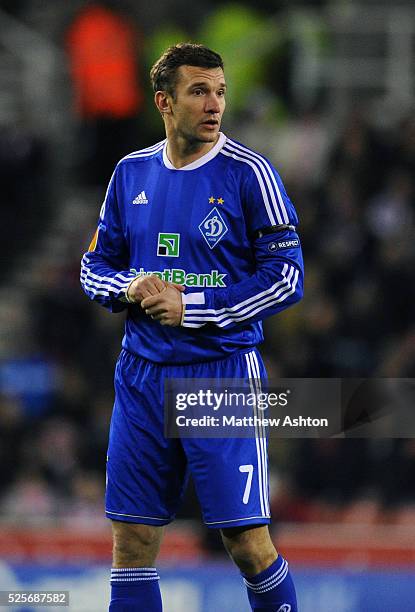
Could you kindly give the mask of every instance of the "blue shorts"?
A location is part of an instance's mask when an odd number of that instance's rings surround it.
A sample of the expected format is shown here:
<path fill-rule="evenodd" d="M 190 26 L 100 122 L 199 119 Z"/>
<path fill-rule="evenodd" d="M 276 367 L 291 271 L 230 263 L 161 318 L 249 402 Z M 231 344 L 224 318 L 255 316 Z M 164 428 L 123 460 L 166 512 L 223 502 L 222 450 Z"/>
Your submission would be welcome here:
<path fill-rule="evenodd" d="M 187 438 L 164 438 L 164 382 L 166 378 L 249 378 L 266 379 L 266 373 L 261 357 L 255 348 L 221 360 L 187 365 L 162 365 L 147 361 L 124 350 L 120 353 L 115 372 L 115 402 L 110 428 L 107 464 L 106 516 L 114 520 L 153 525 L 166 525 L 174 519 L 190 474 L 192 475 L 206 525 L 213 528 L 222 528 L 255 524 L 266 524 L 270 522 L 267 451 L 266 437 L 217 439 Z"/>

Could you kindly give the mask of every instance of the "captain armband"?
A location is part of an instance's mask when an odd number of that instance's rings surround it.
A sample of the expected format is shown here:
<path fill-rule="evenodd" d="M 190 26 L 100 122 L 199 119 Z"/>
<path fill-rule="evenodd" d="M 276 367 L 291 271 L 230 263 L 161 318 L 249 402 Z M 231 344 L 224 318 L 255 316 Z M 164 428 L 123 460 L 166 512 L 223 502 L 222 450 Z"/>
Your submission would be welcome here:
<path fill-rule="evenodd" d="M 296 231 L 296 226 L 289 224 L 283 224 L 279 225 L 275 225 L 262 228 L 253 233 L 253 239 L 255 240 L 264 236 L 272 234 L 276 234 L 281 232 L 290 231 Z"/>

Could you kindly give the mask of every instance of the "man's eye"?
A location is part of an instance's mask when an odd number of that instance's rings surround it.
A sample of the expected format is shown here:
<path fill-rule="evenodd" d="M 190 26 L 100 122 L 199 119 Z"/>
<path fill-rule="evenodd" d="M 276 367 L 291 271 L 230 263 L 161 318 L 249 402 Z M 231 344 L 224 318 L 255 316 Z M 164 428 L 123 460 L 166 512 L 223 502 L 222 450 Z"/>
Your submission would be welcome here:
<path fill-rule="evenodd" d="M 196 89 L 195 91 L 194 89 L 194 94 L 197 95 L 201 95 L 203 94 L 203 90 L 201 89 Z"/>

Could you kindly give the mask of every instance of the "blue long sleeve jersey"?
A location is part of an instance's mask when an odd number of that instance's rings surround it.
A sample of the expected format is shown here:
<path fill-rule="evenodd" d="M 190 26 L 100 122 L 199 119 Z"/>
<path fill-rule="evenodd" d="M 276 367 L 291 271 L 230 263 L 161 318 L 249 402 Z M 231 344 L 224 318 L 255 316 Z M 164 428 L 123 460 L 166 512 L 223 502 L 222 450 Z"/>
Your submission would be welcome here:
<path fill-rule="evenodd" d="M 87 253 L 82 258 L 81 283 L 88 297 L 114 312 L 128 309 L 123 346 L 129 351 L 151 361 L 166 364 L 188 363 L 215 360 L 256 345 L 263 340 L 261 320 L 290 306 L 303 296 L 303 264 L 300 242 L 295 229 L 298 223 L 297 215 L 277 172 L 266 158 L 220 133 L 218 142 L 207 154 L 179 170 L 173 167 L 166 154 L 166 141 L 126 156 L 118 163 L 109 184 L 101 210 L 98 228 Z M 164 280 L 185 285 L 185 313 L 182 327 L 163 326 L 146 315 L 139 305 L 126 303 L 126 288 L 136 276 L 154 273 Z M 268 233 L 267 228 L 285 225 L 295 227 Z"/>

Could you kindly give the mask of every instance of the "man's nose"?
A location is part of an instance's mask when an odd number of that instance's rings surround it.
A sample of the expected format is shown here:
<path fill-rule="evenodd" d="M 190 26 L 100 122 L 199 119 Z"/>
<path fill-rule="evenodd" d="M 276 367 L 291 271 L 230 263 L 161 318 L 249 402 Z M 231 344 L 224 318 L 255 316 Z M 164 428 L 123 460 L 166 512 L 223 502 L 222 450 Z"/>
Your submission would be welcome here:
<path fill-rule="evenodd" d="M 206 106 L 205 108 L 206 112 L 215 113 L 219 113 L 220 111 L 220 107 L 218 95 L 217 97 L 216 94 L 209 94 L 211 95 L 207 96 L 206 102 Z"/>

